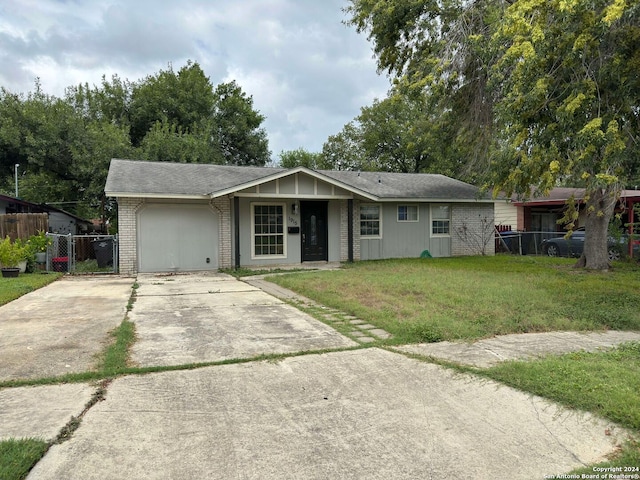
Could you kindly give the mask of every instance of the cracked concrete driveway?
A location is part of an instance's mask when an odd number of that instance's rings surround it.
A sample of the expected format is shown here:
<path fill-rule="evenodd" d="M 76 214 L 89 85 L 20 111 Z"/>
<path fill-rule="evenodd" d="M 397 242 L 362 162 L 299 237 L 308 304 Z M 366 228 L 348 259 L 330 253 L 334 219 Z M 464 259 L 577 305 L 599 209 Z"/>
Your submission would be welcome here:
<path fill-rule="evenodd" d="M 109 387 L 106 400 L 91 408 L 71 440 L 53 447 L 31 473 L 28 480 L 54 480 L 185 479 L 408 479 L 475 480 L 492 479 L 529 480 L 566 472 L 585 463 L 595 462 L 611 451 L 625 434 L 608 422 L 561 408 L 548 402 L 501 385 L 376 348 L 292 357 L 276 362 L 263 361 L 126 377 L 115 380 Z"/>
<path fill-rule="evenodd" d="M 28 476 L 28 480 L 213 479 L 316 479 L 333 478 L 356 479 L 537 479 L 564 474 L 574 468 L 601 461 L 630 435 L 610 421 L 570 410 L 539 398 L 469 374 L 464 374 L 381 348 L 342 350 L 356 344 L 318 321 L 254 287 L 225 275 L 194 274 L 186 275 L 139 275 L 136 301 L 128 317 L 136 324 L 137 339 L 132 359 L 142 366 L 170 366 L 256 356 L 265 353 L 314 352 L 301 356 L 117 377 L 107 386 L 104 396 L 83 415 L 81 424 L 68 441 L 53 446 Z M 0 438 L 30 436 L 52 437 L 57 423 L 61 429 L 69 415 L 79 415 L 94 385 L 82 384 L 0 389 Z M 75 295 L 75 310 L 84 310 L 92 301 L 87 296 Z M 48 297 L 50 311 L 62 311 L 54 296 Z M 121 295 L 126 282 L 112 286 Z"/>
<path fill-rule="evenodd" d="M 133 349 L 132 361 L 139 366 L 170 366 L 218 361 L 239 358 L 250 358 L 262 354 L 275 354 L 355 346 L 356 343 L 327 326 L 282 301 L 228 275 L 211 273 L 181 275 L 138 275 L 136 300 L 129 317 L 136 325 L 137 341 Z"/>

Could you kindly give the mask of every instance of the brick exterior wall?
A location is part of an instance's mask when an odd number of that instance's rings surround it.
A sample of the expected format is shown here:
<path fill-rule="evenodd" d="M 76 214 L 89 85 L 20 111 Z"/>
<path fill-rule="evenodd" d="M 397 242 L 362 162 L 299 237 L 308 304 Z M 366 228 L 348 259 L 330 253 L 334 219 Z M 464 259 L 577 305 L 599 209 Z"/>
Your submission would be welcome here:
<path fill-rule="evenodd" d="M 231 198 L 227 197 L 220 197 L 212 200 L 210 203 L 213 208 L 218 214 L 219 223 L 218 228 L 219 239 L 218 240 L 219 249 L 218 254 L 218 258 L 219 268 L 230 268 L 233 266 L 232 261 L 233 256 L 232 249 L 231 207 Z"/>
<path fill-rule="evenodd" d="M 348 200 L 340 200 L 340 261 L 344 262 L 348 261 L 349 256 L 348 255 Z"/>
<path fill-rule="evenodd" d="M 451 219 L 451 256 L 477 255 L 495 255 L 494 228 L 494 207 L 492 203 L 488 204 L 477 204 L 455 204 L 452 206 Z"/>
<path fill-rule="evenodd" d="M 137 213 L 140 207 L 144 204 L 144 200 L 140 198 L 120 198 L 118 201 L 118 221 L 119 267 L 119 273 L 123 275 L 135 275 L 137 272 Z"/>

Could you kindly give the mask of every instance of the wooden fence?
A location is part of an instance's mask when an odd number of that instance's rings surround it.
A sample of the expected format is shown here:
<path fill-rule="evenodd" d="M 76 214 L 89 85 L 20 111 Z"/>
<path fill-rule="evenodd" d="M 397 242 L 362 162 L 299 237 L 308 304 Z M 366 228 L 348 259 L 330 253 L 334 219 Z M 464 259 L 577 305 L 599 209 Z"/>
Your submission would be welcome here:
<path fill-rule="evenodd" d="M 4 239 L 8 235 L 12 241 L 18 238 L 26 240 L 32 235 L 36 235 L 40 231 L 48 232 L 48 214 L 44 213 L 20 213 L 16 214 L 0 214 L 0 239 Z"/>

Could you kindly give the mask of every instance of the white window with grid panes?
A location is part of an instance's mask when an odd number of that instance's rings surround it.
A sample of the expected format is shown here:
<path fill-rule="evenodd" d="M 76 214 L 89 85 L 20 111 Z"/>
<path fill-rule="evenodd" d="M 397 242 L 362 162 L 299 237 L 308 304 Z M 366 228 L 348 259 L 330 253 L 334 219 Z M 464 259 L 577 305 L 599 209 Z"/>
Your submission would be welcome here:
<path fill-rule="evenodd" d="M 431 236 L 450 236 L 450 207 L 447 205 L 431 205 Z"/>
<path fill-rule="evenodd" d="M 252 258 L 282 258 L 286 257 L 286 244 L 285 225 L 286 205 L 279 203 L 271 203 L 257 204 L 252 204 Z"/>
<path fill-rule="evenodd" d="M 360 207 L 360 233 L 361 237 L 378 238 L 380 237 L 382 228 L 381 209 L 380 205 L 370 204 L 362 204 Z"/>

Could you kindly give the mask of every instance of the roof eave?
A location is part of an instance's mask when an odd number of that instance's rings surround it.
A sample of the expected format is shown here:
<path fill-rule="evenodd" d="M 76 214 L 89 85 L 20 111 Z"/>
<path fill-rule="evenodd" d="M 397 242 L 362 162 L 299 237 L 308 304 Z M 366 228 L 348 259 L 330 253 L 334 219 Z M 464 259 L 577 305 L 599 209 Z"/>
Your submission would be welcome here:
<path fill-rule="evenodd" d="M 173 199 L 196 200 L 208 200 L 212 197 L 207 194 L 202 195 L 184 194 L 176 194 L 154 193 L 146 193 L 124 192 L 113 192 L 105 191 L 105 195 L 108 197 L 119 198 L 143 198 L 166 199 Z"/>
<path fill-rule="evenodd" d="M 491 199 L 465 198 L 460 199 L 444 198 L 425 197 L 421 198 L 411 197 L 393 197 L 393 198 L 382 197 L 377 201 L 384 202 L 402 202 L 425 203 L 467 203 L 471 202 L 486 203 L 495 203 L 495 200 Z"/>

